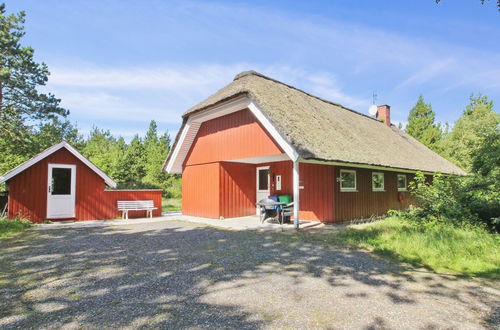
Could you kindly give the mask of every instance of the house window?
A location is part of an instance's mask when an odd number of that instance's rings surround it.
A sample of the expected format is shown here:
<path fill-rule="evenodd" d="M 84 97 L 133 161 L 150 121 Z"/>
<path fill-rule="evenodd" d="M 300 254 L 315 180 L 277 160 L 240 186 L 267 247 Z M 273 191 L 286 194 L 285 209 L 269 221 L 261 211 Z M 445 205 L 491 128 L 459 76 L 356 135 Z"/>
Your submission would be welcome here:
<path fill-rule="evenodd" d="M 340 170 L 340 187 L 341 191 L 356 191 L 356 171 L 352 170 Z"/>
<path fill-rule="evenodd" d="M 384 173 L 378 172 L 373 172 L 372 175 L 372 190 L 375 191 L 384 191 L 385 186 L 384 179 Z"/>
<path fill-rule="evenodd" d="M 407 191 L 407 179 L 406 175 L 402 174 L 398 174 L 397 177 L 397 187 L 398 191 Z"/>

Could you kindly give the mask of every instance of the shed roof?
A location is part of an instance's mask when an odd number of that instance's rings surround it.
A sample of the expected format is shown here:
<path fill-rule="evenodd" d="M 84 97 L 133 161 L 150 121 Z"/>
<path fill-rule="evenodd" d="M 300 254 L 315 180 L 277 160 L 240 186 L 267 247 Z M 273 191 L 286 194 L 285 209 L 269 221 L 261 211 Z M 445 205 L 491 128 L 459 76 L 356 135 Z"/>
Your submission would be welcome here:
<path fill-rule="evenodd" d="M 0 176 L 0 183 L 3 183 L 27 169 L 33 165 L 57 151 L 63 148 L 67 149 L 67 150 L 91 169 L 99 176 L 102 178 L 109 187 L 116 188 L 117 184 L 101 170 L 89 160 L 86 158 L 74 148 L 66 142 L 63 141 L 50 147 L 6 173 L 2 176 Z"/>
<path fill-rule="evenodd" d="M 258 105 L 278 131 L 296 150 L 303 159 L 362 164 L 429 172 L 465 175 L 464 171 L 428 148 L 395 126 L 389 127 L 376 119 L 347 108 L 341 105 L 320 98 L 253 71 L 247 71 L 237 75 L 231 83 L 184 113 L 183 118 L 187 119 L 191 114 L 215 107 L 224 102 L 240 96 L 245 95 Z"/>

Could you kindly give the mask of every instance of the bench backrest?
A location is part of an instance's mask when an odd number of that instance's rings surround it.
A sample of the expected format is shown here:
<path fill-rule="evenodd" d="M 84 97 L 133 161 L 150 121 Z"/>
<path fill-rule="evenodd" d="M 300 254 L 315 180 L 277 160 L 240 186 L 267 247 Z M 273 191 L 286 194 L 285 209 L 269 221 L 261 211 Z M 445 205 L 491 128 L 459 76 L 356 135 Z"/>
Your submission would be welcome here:
<path fill-rule="evenodd" d="M 134 201 L 117 201 L 118 207 L 118 209 L 129 209 L 154 208 L 154 205 L 153 200 L 138 200 Z"/>

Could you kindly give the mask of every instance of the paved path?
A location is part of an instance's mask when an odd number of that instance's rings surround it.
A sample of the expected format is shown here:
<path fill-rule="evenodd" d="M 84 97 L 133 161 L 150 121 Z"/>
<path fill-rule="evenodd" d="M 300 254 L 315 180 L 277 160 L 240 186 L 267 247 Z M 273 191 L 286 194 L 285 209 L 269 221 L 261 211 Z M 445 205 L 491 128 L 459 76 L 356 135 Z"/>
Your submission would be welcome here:
<path fill-rule="evenodd" d="M 310 232 L 290 232 L 286 233 L 224 230 L 193 223 L 176 221 L 165 221 L 129 225 L 40 231 L 31 231 L 15 238 L 0 241 L 0 328 L 130 328 L 145 327 L 211 329 L 230 328 L 244 329 L 321 328 L 348 329 L 433 329 L 437 328 L 470 329 L 498 326 L 500 289 L 495 285 L 398 267 L 364 252 L 322 247 Z"/>

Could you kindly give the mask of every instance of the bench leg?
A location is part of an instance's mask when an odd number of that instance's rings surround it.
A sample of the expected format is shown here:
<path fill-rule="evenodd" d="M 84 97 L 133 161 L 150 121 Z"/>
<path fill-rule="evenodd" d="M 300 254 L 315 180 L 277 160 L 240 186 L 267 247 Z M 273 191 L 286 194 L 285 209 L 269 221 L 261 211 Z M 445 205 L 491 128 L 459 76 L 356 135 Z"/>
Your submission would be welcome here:
<path fill-rule="evenodd" d="M 122 219 L 125 219 L 125 212 L 126 211 L 122 210 Z"/>

